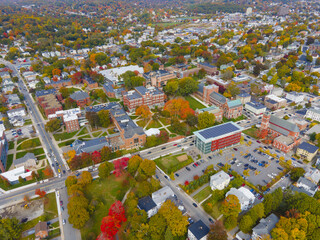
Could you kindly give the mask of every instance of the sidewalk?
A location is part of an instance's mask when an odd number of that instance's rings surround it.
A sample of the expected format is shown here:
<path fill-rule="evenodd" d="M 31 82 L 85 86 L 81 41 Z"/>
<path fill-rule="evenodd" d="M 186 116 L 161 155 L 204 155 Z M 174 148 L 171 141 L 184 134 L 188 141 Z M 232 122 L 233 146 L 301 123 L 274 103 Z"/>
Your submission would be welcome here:
<path fill-rule="evenodd" d="M 193 197 L 194 196 L 202 190 L 208 186 L 209 186 L 209 183 L 207 183 L 205 184 L 199 188 L 191 194 L 189 195 Z"/>

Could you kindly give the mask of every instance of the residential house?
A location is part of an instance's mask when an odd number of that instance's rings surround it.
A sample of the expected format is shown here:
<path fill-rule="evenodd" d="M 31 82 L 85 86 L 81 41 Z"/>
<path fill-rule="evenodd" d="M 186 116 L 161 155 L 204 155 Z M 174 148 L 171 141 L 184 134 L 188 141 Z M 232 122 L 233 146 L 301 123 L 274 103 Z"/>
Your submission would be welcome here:
<path fill-rule="evenodd" d="M 74 100 L 75 102 L 76 100 L 77 106 L 82 107 L 89 105 L 91 104 L 89 103 L 91 103 L 89 94 L 86 92 L 81 91 L 77 91 L 70 95 L 70 98 Z"/>
<path fill-rule="evenodd" d="M 147 214 L 148 218 L 149 218 L 156 214 L 158 210 L 156 203 L 153 200 L 149 195 L 138 200 L 138 207 L 140 210 L 144 210 Z"/>
<path fill-rule="evenodd" d="M 165 94 L 157 88 L 155 87 L 151 87 L 147 88 L 143 86 L 140 86 L 135 88 L 135 90 L 132 90 L 128 92 L 123 95 L 123 102 L 126 107 L 127 105 L 127 107 L 129 111 L 133 111 L 138 107 L 142 105 L 146 105 L 150 108 L 157 106 L 164 106 Z"/>
<path fill-rule="evenodd" d="M 36 224 L 35 229 L 35 237 L 38 238 L 43 239 L 48 237 L 49 236 L 49 232 L 47 222 L 40 222 Z"/>
<path fill-rule="evenodd" d="M 222 190 L 226 187 L 227 187 L 230 182 L 231 179 L 229 175 L 223 171 L 221 171 L 215 174 L 210 177 L 210 186 L 212 190 Z"/>
<path fill-rule="evenodd" d="M 22 104 L 20 99 L 18 95 L 16 94 L 10 94 L 5 96 L 7 106 L 9 110 L 14 109 L 12 108 L 17 108 L 22 107 Z"/>
<path fill-rule="evenodd" d="M 250 101 L 252 102 L 247 102 L 245 105 L 245 109 L 248 111 L 252 112 L 253 114 L 258 115 L 262 114 L 266 112 L 266 106 L 264 106 L 264 105 L 260 103 L 255 101 Z"/>
<path fill-rule="evenodd" d="M 252 230 L 252 240 L 257 240 L 262 239 L 262 237 L 267 235 L 271 236 L 271 230 L 275 227 L 279 220 L 279 219 L 276 215 L 272 213 L 268 217 L 260 219 L 259 224 L 255 226 Z"/>
<path fill-rule="evenodd" d="M 64 79 L 56 81 L 51 81 L 45 84 L 47 85 L 44 86 L 48 87 L 52 87 L 58 90 L 63 87 L 64 87 L 72 86 L 72 82 L 71 79 Z"/>
<path fill-rule="evenodd" d="M 318 184 L 320 180 L 320 171 L 318 169 L 314 168 L 311 167 L 311 168 L 307 170 L 304 176 L 306 178 L 316 184 Z"/>
<path fill-rule="evenodd" d="M 255 200 L 255 197 L 247 188 L 243 187 L 238 188 L 240 189 L 232 188 L 226 193 L 226 197 L 230 195 L 233 195 L 237 197 L 239 201 L 241 208 L 242 211 L 247 210 L 251 207 Z"/>
<path fill-rule="evenodd" d="M 310 180 L 304 177 L 300 177 L 296 184 L 296 186 L 293 185 L 292 188 L 293 191 L 301 192 L 305 193 L 310 196 L 313 197 L 317 191 L 318 189 L 318 188 L 317 184 L 316 184 Z"/>
<path fill-rule="evenodd" d="M 206 240 L 207 238 L 207 236 L 210 230 L 202 221 L 203 220 L 198 220 L 198 221 L 192 224 L 188 227 L 188 239 L 191 240 Z"/>
<path fill-rule="evenodd" d="M 318 151 L 319 148 L 316 146 L 306 142 L 303 142 L 298 146 L 296 151 L 296 155 L 304 159 L 305 159 L 310 162 L 316 155 Z"/>
<path fill-rule="evenodd" d="M 15 168 L 20 168 L 18 167 L 24 166 L 26 168 L 32 168 L 36 167 L 38 161 L 34 154 L 29 152 L 22 157 L 14 160 L 13 165 L 14 163 Z"/>

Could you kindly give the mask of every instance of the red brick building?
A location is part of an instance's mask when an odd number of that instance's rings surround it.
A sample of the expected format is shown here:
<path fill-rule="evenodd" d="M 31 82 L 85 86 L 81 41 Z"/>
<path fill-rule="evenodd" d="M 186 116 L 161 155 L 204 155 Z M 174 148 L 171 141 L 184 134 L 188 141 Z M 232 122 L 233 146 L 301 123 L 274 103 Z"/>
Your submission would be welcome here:
<path fill-rule="evenodd" d="M 44 95 L 37 98 L 39 104 L 43 110 L 47 118 L 50 114 L 54 114 L 56 111 L 63 110 L 63 108 L 59 101 L 57 99 L 55 95 L 53 94 L 47 94 L 49 95 Z"/>
<path fill-rule="evenodd" d="M 261 122 L 261 131 L 266 131 L 270 137 L 274 139 L 273 142 L 273 146 L 286 153 L 293 149 L 293 148 L 301 142 L 301 138 L 299 138 L 299 134 L 300 130 L 298 126 L 294 123 L 285 120 L 274 116 L 267 112 L 263 115 Z"/>
<path fill-rule="evenodd" d="M 135 88 L 135 90 L 130 91 L 123 95 L 123 102 L 125 106 L 127 106 L 129 111 L 135 110 L 137 106 L 138 107 L 142 105 L 146 105 L 151 108 L 155 106 L 163 106 L 164 104 L 165 98 L 165 94 L 161 91 L 154 87 L 148 88 L 143 87 L 145 86 L 140 86 Z"/>
<path fill-rule="evenodd" d="M 85 77 L 83 80 L 83 84 L 84 82 L 87 86 L 87 88 L 93 89 L 98 87 L 98 83 L 89 77 Z"/>
<path fill-rule="evenodd" d="M 213 92 L 219 93 L 219 88 L 218 86 L 213 84 L 209 85 L 205 85 L 204 83 L 200 83 L 198 86 L 198 90 L 195 94 L 198 98 L 207 104 L 210 104 L 210 94 Z"/>
<path fill-rule="evenodd" d="M 74 100 L 75 102 L 76 100 L 77 106 L 82 107 L 86 107 L 84 106 L 90 105 L 91 101 L 88 93 L 86 92 L 81 91 L 77 91 L 70 95 L 70 98 Z"/>
<path fill-rule="evenodd" d="M 80 130 L 80 124 L 79 126 L 78 116 L 76 115 L 68 115 L 70 116 L 66 115 L 68 116 L 64 116 L 64 121 L 66 128 L 66 130 L 68 133 Z"/>
<path fill-rule="evenodd" d="M 54 81 L 48 84 L 46 84 L 46 87 L 50 87 L 49 86 L 56 88 L 54 89 L 59 89 L 63 87 L 72 86 L 72 82 L 69 78 L 68 80 L 62 80 L 55 82 Z"/>
<path fill-rule="evenodd" d="M 228 122 L 223 124 L 215 126 L 198 131 L 194 132 L 196 139 L 195 144 L 198 149 L 204 154 L 206 154 L 238 144 L 240 142 L 241 136 L 242 128 L 233 122 Z"/>

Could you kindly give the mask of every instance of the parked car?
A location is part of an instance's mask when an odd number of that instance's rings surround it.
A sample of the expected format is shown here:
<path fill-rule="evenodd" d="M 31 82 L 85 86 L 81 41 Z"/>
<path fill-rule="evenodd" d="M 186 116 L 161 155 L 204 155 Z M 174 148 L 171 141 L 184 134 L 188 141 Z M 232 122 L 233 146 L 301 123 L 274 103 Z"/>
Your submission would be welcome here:
<path fill-rule="evenodd" d="M 188 167 L 186 167 L 186 170 L 190 171 L 191 169 Z"/>
<path fill-rule="evenodd" d="M 179 177 L 179 174 L 177 173 L 174 174 L 176 175 L 174 176 Z"/>
<path fill-rule="evenodd" d="M 63 222 L 63 226 L 64 225 L 66 224 L 66 220 L 64 218 L 62 222 Z"/>
<path fill-rule="evenodd" d="M 192 206 L 197 207 L 197 204 L 195 203 L 192 204 L 194 205 Z"/>
<path fill-rule="evenodd" d="M 214 223 L 213 219 L 211 218 L 209 218 L 210 223 Z"/>

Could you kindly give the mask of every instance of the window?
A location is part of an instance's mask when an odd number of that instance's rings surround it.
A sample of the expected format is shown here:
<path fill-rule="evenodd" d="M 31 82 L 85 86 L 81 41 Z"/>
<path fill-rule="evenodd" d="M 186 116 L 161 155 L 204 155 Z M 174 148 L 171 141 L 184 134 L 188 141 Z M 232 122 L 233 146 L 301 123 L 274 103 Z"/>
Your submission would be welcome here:
<path fill-rule="evenodd" d="M 139 143 L 139 138 L 135 138 L 134 141 L 134 143 Z"/>

